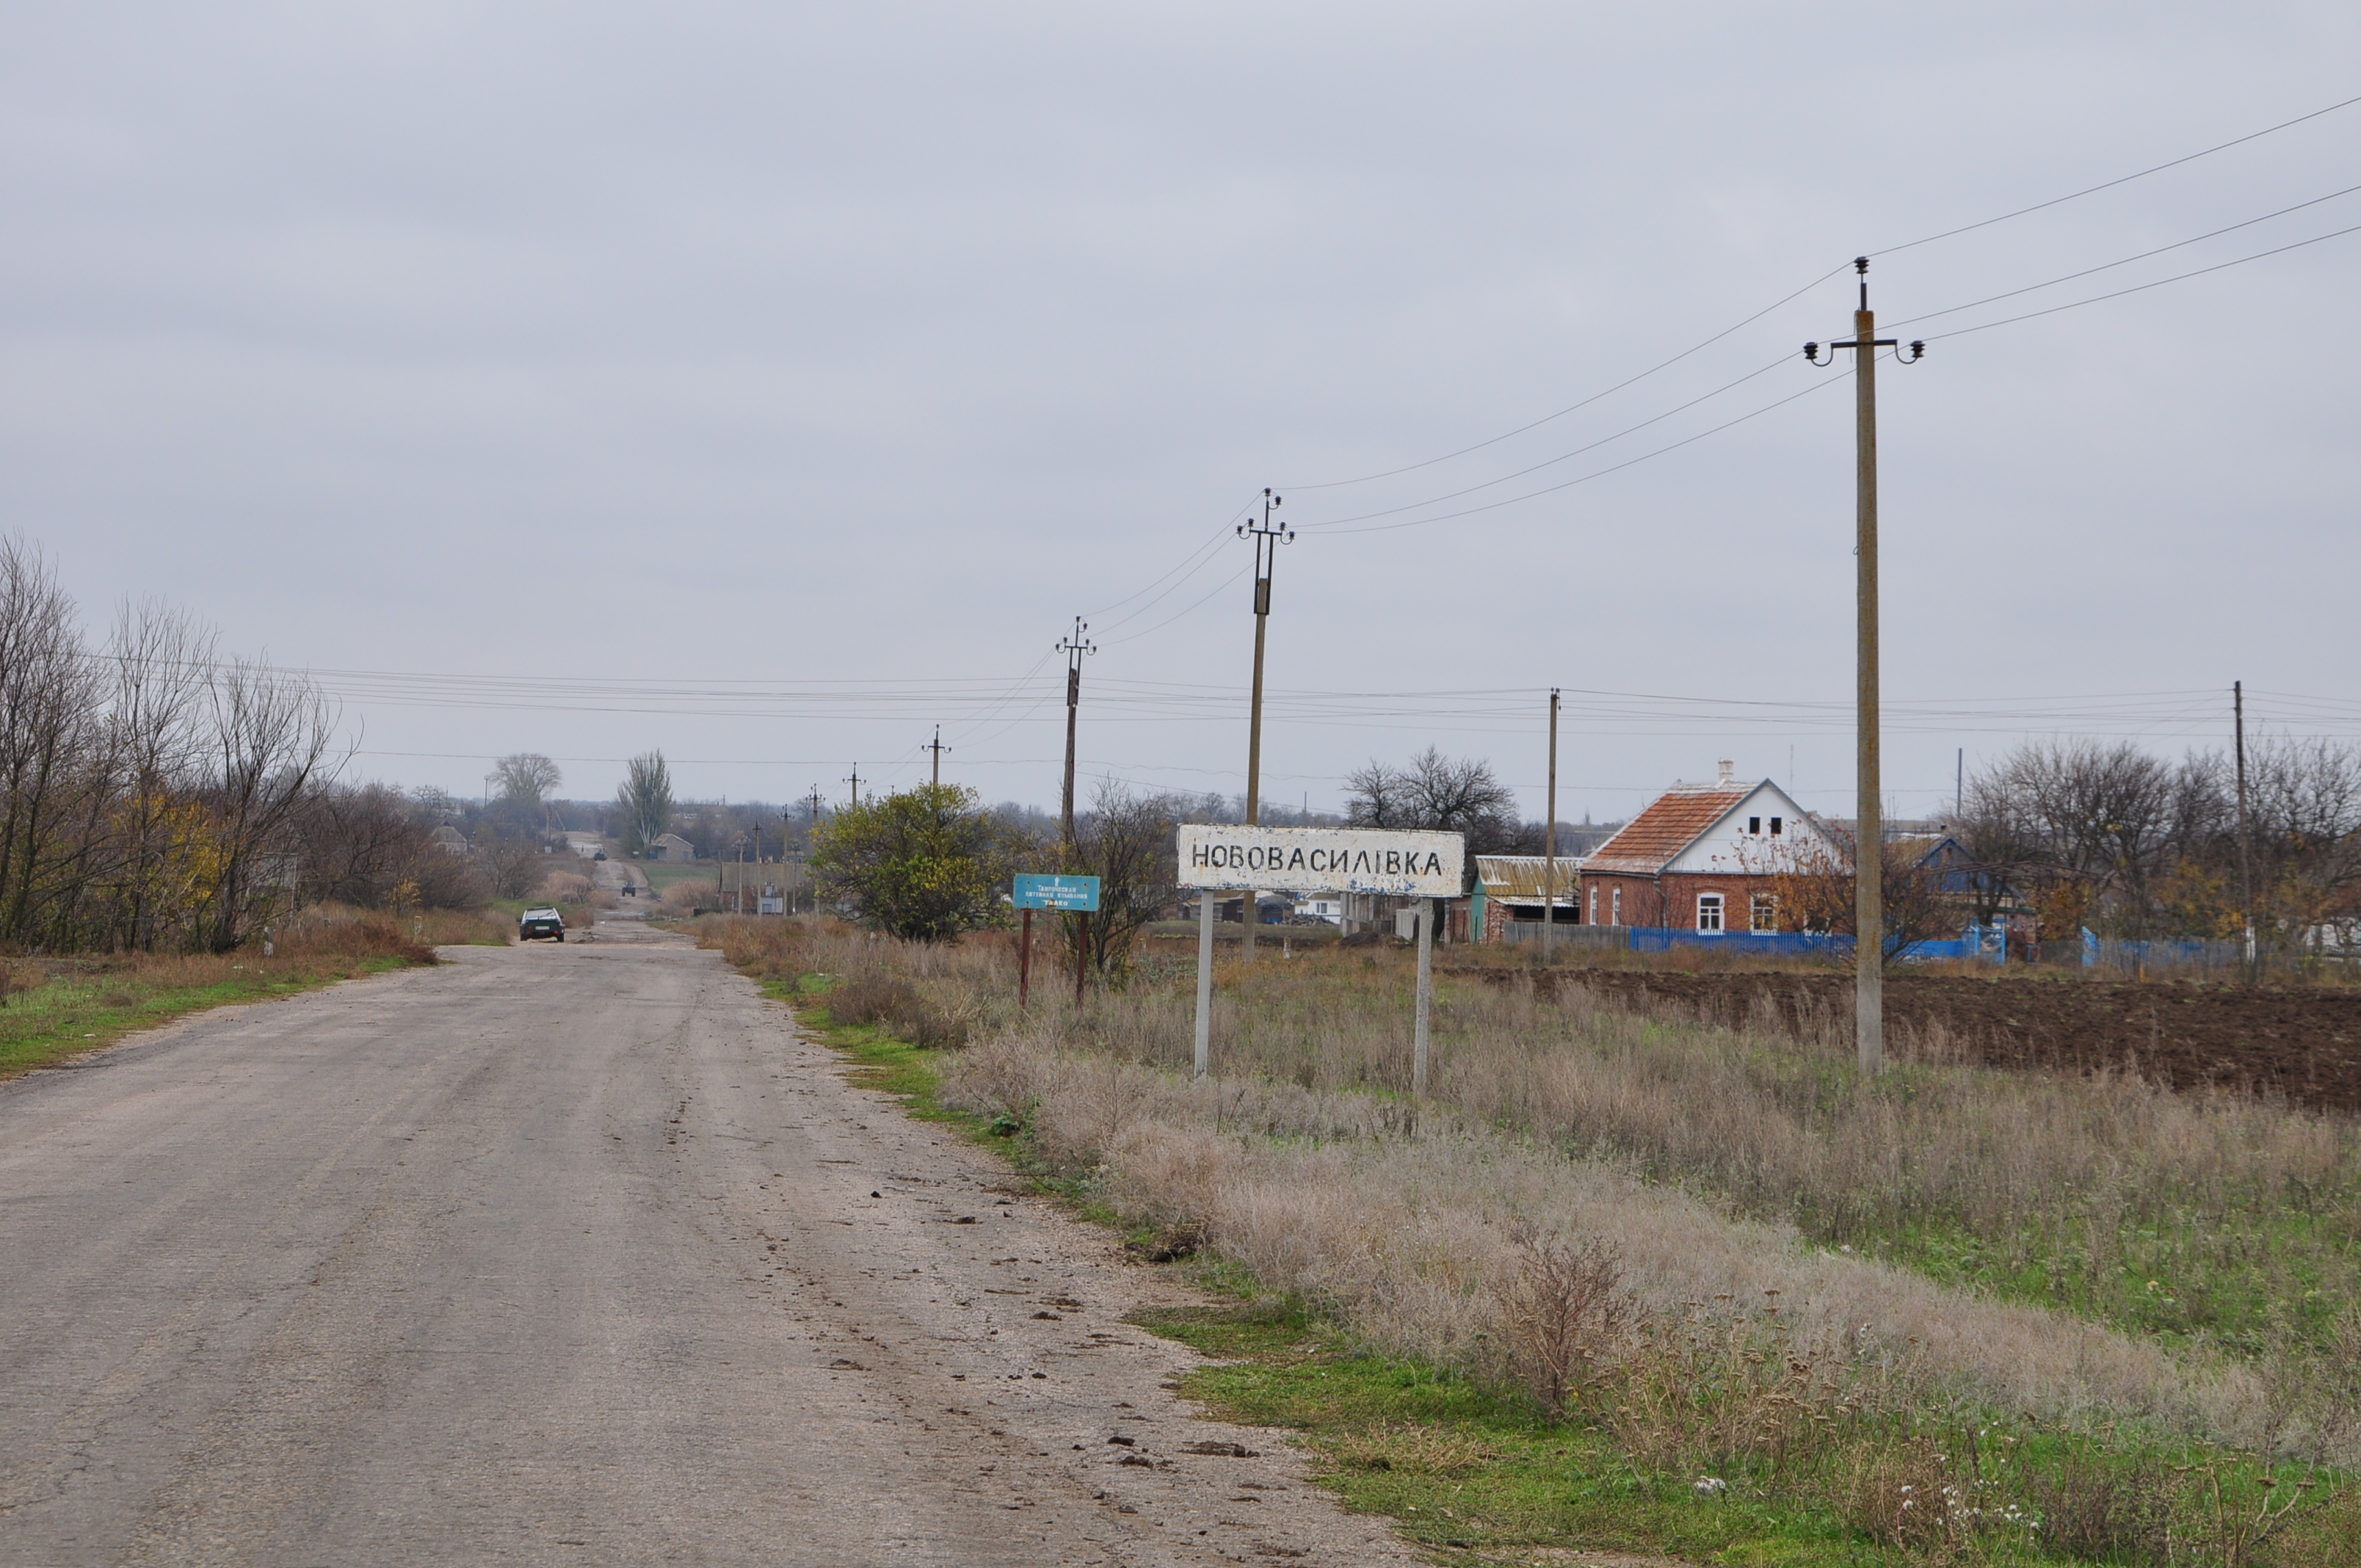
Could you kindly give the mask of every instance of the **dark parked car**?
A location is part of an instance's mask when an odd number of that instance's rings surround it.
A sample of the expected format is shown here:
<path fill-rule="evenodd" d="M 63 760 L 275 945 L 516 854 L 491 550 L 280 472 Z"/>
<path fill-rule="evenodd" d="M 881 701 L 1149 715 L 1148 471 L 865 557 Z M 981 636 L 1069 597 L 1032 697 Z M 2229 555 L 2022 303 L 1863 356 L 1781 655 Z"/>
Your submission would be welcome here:
<path fill-rule="evenodd" d="M 550 906 L 536 906 L 525 909 L 520 919 L 520 941 L 528 941 L 542 938 L 547 938 L 562 942 L 566 939 L 566 928 L 559 910 Z"/>
<path fill-rule="evenodd" d="M 595 861 L 603 861 L 609 859 L 603 849 L 597 850 L 591 858 Z"/>

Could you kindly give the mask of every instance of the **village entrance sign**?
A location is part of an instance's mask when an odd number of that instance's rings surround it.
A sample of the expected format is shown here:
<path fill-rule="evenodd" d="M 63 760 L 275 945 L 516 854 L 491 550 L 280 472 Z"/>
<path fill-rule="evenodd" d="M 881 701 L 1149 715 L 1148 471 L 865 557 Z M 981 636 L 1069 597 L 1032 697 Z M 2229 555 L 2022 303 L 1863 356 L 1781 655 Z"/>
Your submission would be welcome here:
<path fill-rule="evenodd" d="M 1434 899 L 1455 897 L 1464 890 L 1465 842 L 1459 834 L 1443 832 L 1188 825 L 1178 829 L 1179 885 L 1201 890 L 1198 984 L 1193 1066 L 1201 1078 L 1209 1070 L 1214 891 L 1244 892 L 1246 920 L 1256 918 L 1255 899 L 1261 891 L 1337 892 L 1419 898 L 1418 932 L 1419 953 L 1412 1092 L 1425 1091 Z"/>

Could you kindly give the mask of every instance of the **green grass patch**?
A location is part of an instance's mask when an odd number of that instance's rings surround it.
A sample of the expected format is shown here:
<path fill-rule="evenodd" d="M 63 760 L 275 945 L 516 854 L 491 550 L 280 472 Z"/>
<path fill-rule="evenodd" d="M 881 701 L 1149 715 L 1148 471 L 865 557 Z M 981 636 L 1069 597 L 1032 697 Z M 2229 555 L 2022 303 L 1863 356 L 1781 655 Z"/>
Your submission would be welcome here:
<path fill-rule="evenodd" d="M 207 1009 L 267 1001 L 320 988 L 354 976 L 409 967 L 403 958 L 383 955 L 327 962 L 281 959 L 163 960 L 115 970 L 65 967 L 22 990 L 12 990 L 0 1006 L 0 1078 L 20 1074 L 115 1042 L 129 1034 Z"/>
<path fill-rule="evenodd" d="M 1392 1518 L 1404 1537 L 1460 1561 L 1531 1562 L 1518 1551 L 1532 1548 L 1666 1553 L 1696 1561 L 1759 1564 L 1883 1563 L 1907 1561 L 1860 1539 L 1828 1510 L 1733 1491 L 1698 1493 L 1691 1483 L 1639 1475 L 1600 1433 L 1546 1420 L 1530 1403 L 1415 1360 L 1388 1356 L 1358 1347 L 1346 1332 L 1290 1302 L 1248 1301 L 1234 1307 L 1161 1310 L 1137 1315 L 1137 1325 L 1220 1360 L 1185 1375 L 1179 1390 L 1222 1419 L 1294 1431 L 1314 1458 L 1317 1478 L 1356 1511 Z"/>
<path fill-rule="evenodd" d="M 895 1037 L 881 1025 L 839 1025 L 829 1014 L 825 998 L 837 983 L 831 975 L 804 974 L 792 978 L 760 981 L 764 995 L 789 1004 L 799 1020 L 826 1044 L 851 1059 L 847 1079 L 858 1086 L 893 1094 L 916 1119 L 953 1125 L 977 1137 L 991 1137 L 991 1129 L 983 1118 L 941 1105 L 939 1096 L 942 1080 L 941 1053 Z"/>

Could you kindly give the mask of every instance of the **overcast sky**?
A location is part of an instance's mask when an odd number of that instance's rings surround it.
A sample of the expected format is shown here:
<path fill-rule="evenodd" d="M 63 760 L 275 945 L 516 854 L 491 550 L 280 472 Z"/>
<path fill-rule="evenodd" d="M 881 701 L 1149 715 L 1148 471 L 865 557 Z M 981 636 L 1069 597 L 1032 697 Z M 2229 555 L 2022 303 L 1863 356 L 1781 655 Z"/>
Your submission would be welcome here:
<path fill-rule="evenodd" d="M 947 779 L 1054 806 L 1063 732 L 1059 636 L 1087 615 L 1082 771 L 1160 788 L 1242 789 L 1252 630 L 1247 546 L 1227 532 L 1273 486 L 1300 537 L 1280 553 L 1270 626 L 1265 798 L 1334 806 L 1350 768 L 1425 745 L 1490 757 L 1539 815 L 1549 685 L 1567 688 L 1560 815 L 1613 817 L 1726 755 L 1828 811 L 1851 811 L 1852 390 L 1795 351 L 1850 331 L 1850 257 L 1869 250 L 1880 328 L 2134 256 L 2361 184 L 2361 104 L 2093 195 L 1923 246 L 1907 243 L 2146 169 L 2361 94 L 2361 10 L 2347 5 L 787 6 L 404 5 L 9 7 L 0 36 L 0 523 L 42 543 L 95 623 L 122 598 L 163 595 L 218 624 L 229 647 L 323 673 L 360 740 L 357 773 L 472 794 L 494 754 L 546 751 L 577 796 L 609 793 L 627 754 L 662 746 L 684 795 L 777 799 L 921 779 L 938 720 Z M 1922 365 L 1880 367 L 1889 792 L 1905 812 L 1947 800 L 1955 771 L 2037 731 L 2136 734 L 2164 751 L 2225 740 L 2234 678 L 2267 727 L 2360 734 L 2356 234 L 2112 301 L 1932 343 Z M 2361 225 L 2360 192 L 2071 282 L 1899 328 L 1906 340 L 2067 303 Z M 1801 295 L 1635 385 L 1473 452 L 1686 350 L 1802 289 Z"/>

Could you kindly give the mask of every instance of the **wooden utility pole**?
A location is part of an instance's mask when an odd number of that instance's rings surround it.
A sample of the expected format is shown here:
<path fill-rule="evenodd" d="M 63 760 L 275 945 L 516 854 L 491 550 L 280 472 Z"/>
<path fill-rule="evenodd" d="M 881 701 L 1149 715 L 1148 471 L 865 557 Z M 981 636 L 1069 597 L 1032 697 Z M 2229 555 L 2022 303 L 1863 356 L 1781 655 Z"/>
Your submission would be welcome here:
<path fill-rule="evenodd" d="M 1060 820 L 1060 845 L 1061 865 L 1071 859 L 1075 846 L 1074 823 L 1079 690 L 1082 659 L 1096 651 L 1086 639 L 1087 623 L 1077 616 L 1072 633 L 1057 644 L 1057 649 L 1067 655 L 1067 722 Z"/>
<path fill-rule="evenodd" d="M 2251 981 L 2254 977 L 2257 948 L 2251 863 L 2247 786 L 2243 720 L 2243 682 L 2234 682 L 2234 727 L 2241 890 L 2244 916 L 2244 959 Z"/>
<path fill-rule="evenodd" d="M 1880 725 L 1877 480 L 1874 371 L 1878 348 L 1896 345 L 1896 340 L 1877 340 L 1866 291 L 1867 257 L 1854 261 L 1861 281 L 1852 341 L 1832 343 L 1828 364 L 1835 363 L 1833 349 L 1852 349 L 1856 380 L 1856 455 L 1857 818 L 1855 840 L 1856 884 L 1856 1037 L 1858 1067 L 1864 1073 L 1876 1073 L 1883 1065 L 1882 770 Z M 1806 345 L 1806 359 L 1819 365 L 1818 344 Z M 1910 361 L 1923 357 L 1924 341 L 1913 341 Z"/>
<path fill-rule="evenodd" d="M 1256 551 L 1254 599 L 1255 630 L 1246 806 L 1246 825 L 1258 825 L 1261 727 L 1267 622 L 1270 608 L 1272 575 L 1278 545 L 1293 541 L 1294 532 L 1282 523 L 1274 523 L 1271 513 L 1284 501 L 1266 487 L 1261 523 L 1238 525 L 1237 535 L 1252 541 Z M 1247 889 L 1243 902 L 1244 929 L 1241 960 L 1253 961 L 1258 916 L 1258 890 Z"/>
<path fill-rule="evenodd" d="M 1550 689 L 1548 783 L 1544 839 L 1544 894 L 1542 954 L 1544 965 L 1551 960 L 1554 916 L 1555 868 L 1555 823 L 1557 813 L 1558 734 L 1561 696 L 1559 688 Z"/>

